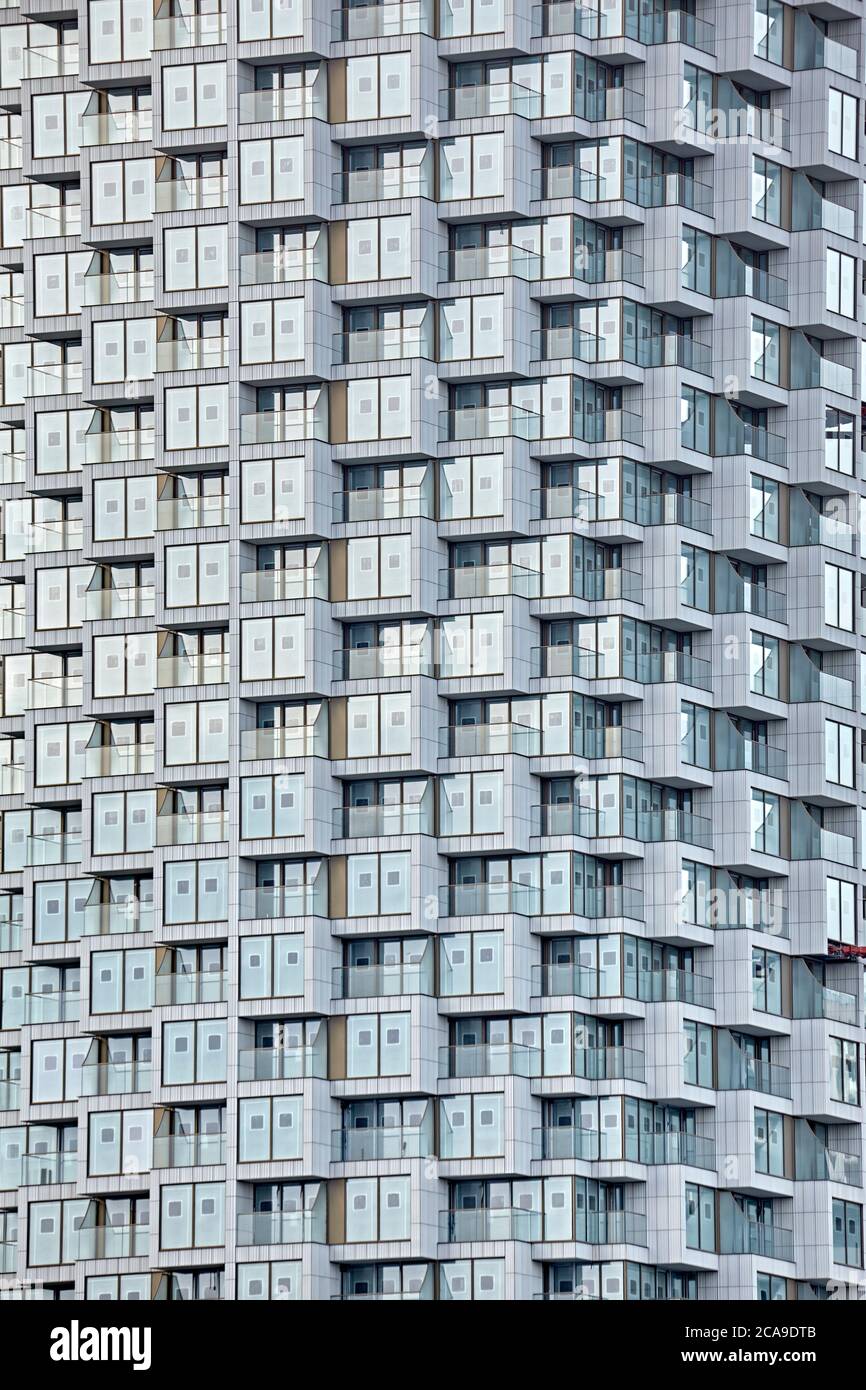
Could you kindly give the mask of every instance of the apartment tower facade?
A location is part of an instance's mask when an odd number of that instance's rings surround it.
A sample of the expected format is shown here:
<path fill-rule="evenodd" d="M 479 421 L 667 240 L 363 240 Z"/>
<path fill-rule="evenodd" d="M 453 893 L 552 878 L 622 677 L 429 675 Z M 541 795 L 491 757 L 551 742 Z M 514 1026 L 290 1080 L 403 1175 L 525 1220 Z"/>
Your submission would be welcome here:
<path fill-rule="evenodd" d="M 0 13 L 0 1293 L 4 1299 L 791 1300 L 857 1297 L 863 1283 L 864 881 L 864 242 L 866 230 L 862 5 L 751 0 L 398 0 L 342 7 L 311 0 L 4 0 Z"/>

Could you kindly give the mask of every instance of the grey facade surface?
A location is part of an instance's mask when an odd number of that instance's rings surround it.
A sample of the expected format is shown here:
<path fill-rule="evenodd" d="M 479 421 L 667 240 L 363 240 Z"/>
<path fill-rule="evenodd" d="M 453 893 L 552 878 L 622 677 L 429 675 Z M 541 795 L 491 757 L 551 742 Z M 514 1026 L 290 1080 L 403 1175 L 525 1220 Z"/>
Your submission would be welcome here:
<path fill-rule="evenodd" d="M 860 1297 L 863 1287 L 864 608 L 863 451 L 866 124 L 861 3 L 402 0 L 341 8 L 303 0 L 7 0 L 0 9 L 0 1289 L 2 1299 L 799 1300 Z"/>

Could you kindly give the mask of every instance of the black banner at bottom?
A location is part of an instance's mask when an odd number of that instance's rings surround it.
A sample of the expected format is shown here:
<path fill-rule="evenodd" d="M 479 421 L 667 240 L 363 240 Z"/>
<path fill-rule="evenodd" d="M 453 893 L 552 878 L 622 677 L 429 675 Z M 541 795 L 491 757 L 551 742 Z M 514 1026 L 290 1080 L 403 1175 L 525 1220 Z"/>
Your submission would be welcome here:
<path fill-rule="evenodd" d="M 823 1373 L 847 1370 L 856 1358 L 865 1309 L 862 1301 L 776 1303 L 574 1301 L 527 1302 L 519 1309 L 493 1302 L 437 1303 L 407 1307 L 385 1299 L 351 1305 L 337 1301 L 314 1303 L 165 1303 L 3 1302 L 0 1306 L 0 1377 L 11 1387 L 10 1371 L 60 1385 L 71 1376 L 99 1374 L 195 1378 L 196 1390 L 211 1373 L 224 1385 L 241 1378 L 240 1390 L 253 1390 L 258 1379 L 269 1386 L 274 1374 L 311 1373 L 319 1356 L 323 1375 L 334 1375 L 334 1350 L 348 1362 L 388 1377 L 419 1364 L 439 1373 L 471 1375 L 482 1368 L 488 1380 L 494 1362 L 513 1375 L 515 1354 L 529 1355 L 553 1371 L 557 1354 L 575 1366 L 596 1364 L 609 1372 L 678 1373 L 699 1378 L 708 1370 L 733 1372 L 757 1367 L 769 1375 L 803 1367 Z M 453 1346 L 437 1369 L 435 1347 L 446 1348 L 439 1335 L 456 1327 L 463 1334 L 456 1363 Z M 369 1335 L 374 1330 L 388 1341 L 373 1358 Z M 509 1319 L 501 1332 L 497 1314 L 504 1311 Z M 532 1351 L 526 1337 L 542 1338 Z M 488 1316 L 496 1336 L 485 1335 Z"/>

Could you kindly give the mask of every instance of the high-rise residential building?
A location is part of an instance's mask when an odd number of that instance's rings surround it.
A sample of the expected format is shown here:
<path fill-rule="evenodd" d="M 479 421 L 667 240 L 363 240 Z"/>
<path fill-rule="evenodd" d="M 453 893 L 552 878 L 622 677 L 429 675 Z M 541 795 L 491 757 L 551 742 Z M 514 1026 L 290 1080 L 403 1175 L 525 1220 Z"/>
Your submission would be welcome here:
<path fill-rule="evenodd" d="M 863 6 L 856 0 L 548 0 L 348 0 L 4 0 L 0 13 L 0 1294 L 5 1299 L 818 1299 L 855 1296 L 863 1281 L 864 906 L 866 652 L 863 435 L 866 178 Z"/>

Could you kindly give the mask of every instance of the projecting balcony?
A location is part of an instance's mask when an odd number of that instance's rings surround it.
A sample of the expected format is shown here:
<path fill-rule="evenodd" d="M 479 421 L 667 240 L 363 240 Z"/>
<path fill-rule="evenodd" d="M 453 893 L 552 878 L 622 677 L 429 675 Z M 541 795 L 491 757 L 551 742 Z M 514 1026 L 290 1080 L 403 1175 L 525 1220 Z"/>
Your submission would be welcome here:
<path fill-rule="evenodd" d="M 314 723 L 287 727 L 241 729 L 241 760 L 261 760 L 284 758 L 326 757 L 328 745 L 327 717 L 321 713 Z"/>
<path fill-rule="evenodd" d="M 270 411 L 242 414 L 240 418 L 241 432 L 240 443 L 244 446 L 261 444 L 292 443 L 317 440 L 327 443 L 327 423 L 323 412 L 315 407 L 293 410 Z"/>
<path fill-rule="evenodd" d="M 75 76 L 79 71 L 79 43 L 65 43 L 67 44 L 43 45 L 22 48 L 23 75 L 26 80 Z"/>
<path fill-rule="evenodd" d="M 74 1182 L 77 1178 L 78 1170 L 78 1153 L 57 1150 L 38 1154 L 22 1154 L 20 1160 L 20 1185 L 41 1186 Z"/>
<path fill-rule="evenodd" d="M 796 39 L 794 51 L 794 71 L 822 69 L 856 80 L 858 75 L 858 53 L 857 49 L 831 39 L 820 29 L 812 16 L 807 11 L 797 8 L 796 13 Z"/>
<path fill-rule="evenodd" d="M 84 910 L 83 935 L 88 936 L 95 936 L 153 931 L 154 911 L 153 901 L 135 898 L 128 898 L 124 900 L 88 903 Z"/>
<path fill-rule="evenodd" d="M 571 359 L 594 365 L 606 363 L 624 362 L 643 368 L 679 366 L 705 375 L 712 375 L 712 352 L 710 347 L 680 333 L 655 334 L 622 342 L 616 339 L 595 336 L 577 327 L 565 326 L 532 331 L 532 360 L 554 360 Z"/>
<path fill-rule="evenodd" d="M 334 520 L 340 524 L 417 517 L 433 517 L 435 508 L 433 492 L 433 471 L 427 468 L 422 482 L 414 485 L 405 485 L 393 487 L 345 490 L 334 494 Z"/>
<path fill-rule="evenodd" d="M 414 644 L 361 648 L 339 648 L 334 654 L 334 668 L 333 679 L 338 680 L 367 680 L 403 676 L 432 676 L 435 670 L 428 643 L 419 642 Z"/>
<path fill-rule="evenodd" d="M 638 810 L 631 825 L 623 825 L 617 813 L 608 818 L 594 808 L 565 803 L 532 807 L 533 834 L 544 837 L 557 836 L 574 836 L 592 839 L 618 837 L 635 838 L 642 843 L 682 841 L 708 850 L 712 848 L 712 820 L 689 811 L 670 809 Z"/>
<path fill-rule="evenodd" d="M 645 1133 L 627 1136 L 624 1156 L 618 1150 L 614 1153 L 608 1152 L 606 1137 L 597 1130 L 588 1130 L 572 1124 L 533 1130 L 533 1157 L 538 1160 L 594 1161 L 620 1159 L 651 1165 L 686 1165 L 711 1170 L 717 1166 L 715 1144 L 711 1139 L 685 1132 Z"/>
<path fill-rule="evenodd" d="M 21 1022 L 28 1025 L 63 1023 L 77 1021 L 80 1016 L 81 996 L 78 990 L 58 990 L 39 993 L 27 993 L 24 998 Z"/>
<path fill-rule="evenodd" d="M 536 119 L 542 115 L 542 103 L 541 92 L 513 80 L 492 83 L 452 87 L 439 91 L 439 119 L 443 121 L 519 116 L 529 119 Z"/>
<path fill-rule="evenodd" d="M 434 359 L 433 316 L 428 311 L 420 324 L 401 328 L 367 329 L 340 332 L 333 335 L 333 360 L 336 365 L 344 365 L 411 360 L 421 358 Z"/>
<path fill-rule="evenodd" d="M 157 973 L 154 979 L 154 1002 L 156 1006 L 221 1003 L 227 999 L 228 974 L 223 969 L 203 972 L 173 972 Z"/>
<path fill-rule="evenodd" d="M 378 38 L 420 33 L 430 36 L 435 36 L 435 0 L 386 0 L 382 3 L 344 5 L 333 13 L 333 41 Z M 441 36 L 445 37 L 444 28 Z"/>
<path fill-rule="evenodd" d="M 724 1073 L 719 1076 L 716 1088 L 721 1091 L 754 1091 L 783 1098 L 790 1098 L 791 1092 L 790 1069 L 773 1063 L 765 1062 L 738 1049 L 738 1055 L 730 1062 Z"/>
<path fill-rule="evenodd" d="M 332 177 L 332 202 L 339 204 L 349 204 L 412 198 L 433 198 L 435 188 L 434 167 L 431 156 L 426 154 L 421 163 L 404 166 L 337 171 Z"/>
<path fill-rule="evenodd" d="M 533 994 L 542 997 L 574 995 L 593 1000 L 618 997 L 650 1003 L 679 1002 L 706 1008 L 713 1008 L 713 977 L 696 972 L 674 969 L 635 970 L 626 968 L 620 980 L 608 980 L 596 969 L 584 966 L 577 962 L 533 966 Z"/>
<path fill-rule="evenodd" d="M 784 278 L 766 271 L 756 269 L 736 257 L 732 273 L 730 257 L 728 274 L 724 281 L 717 274 L 713 297 L 720 299 L 739 297 L 750 297 L 779 309 L 788 309 L 788 283 Z"/>
<path fill-rule="evenodd" d="M 541 416 L 536 412 L 508 404 L 489 406 L 469 406 L 440 412 L 440 437 L 441 441 L 486 440 L 512 437 L 530 441 L 539 440 L 541 431 Z"/>
<path fill-rule="evenodd" d="M 27 373 L 27 386 L 26 395 L 30 397 L 80 393 L 82 388 L 82 365 L 79 361 L 67 363 L 48 363 L 30 367 Z"/>
<path fill-rule="evenodd" d="M 84 113 L 80 119 L 80 143 L 82 147 L 104 146 L 152 140 L 153 130 L 153 119 L 151 110 L 130 110 L 126 111 Z"/>
<path fill-rule="evenodd" d="M 680 525 L 708 534 L 712 533 L 711 507 L 708 503 L 677 493 L 620 494 L 611 497 L 604 493 L 589 493 L 572 484 L 561 484 L 533 490 L 533 512 L 538 519 L 577 519 L 587 523 L 596 521 L 623 520 L 646 526 L 665 525 Z"/>
<path fill-rule="evenodd" d="M 69 706 L 78 706 L 82 704 L 83 694 L 82 676 L 79 674 L 66 676 L 40 676 L 29 679 L 27 685 L 27 708 L 31 710 L 61 708 Z"/>
<path fill-rule="evenodd" d="M 133 586 L 112 585 L 108 587 L 94 589 L 88 588 L 85 593 L 85 621 L 102 621 L 114 619 L 127 619 L 135 617 L 154 616 L 155 590 L 153 585 Z"/>
<path fill-rule="evenodd" d="M 226 44 L 226 15 L 224 11 L 194 13 L 164 17 L 160 11 L 169 7 L 163 2 L 153 21 L 153 47 L 155 51 Z"/>
<path fill-rule="evenodd" d="M 327 553 L 323 548 L 320 552 L 320 557 L 315 565 L 294 568 L 244 571 L 241 575 L 241 602 L 296 601 L 313 598 L 328 599 L 328 578 Z"/>
<path fill-rule="evenodd" d="M 137 775 L 152 775 L 154 768 L 154 745 L 150 743 L 119 743 L 112 741 L 104 744 L 100 743 L 93 746 L 88 745 L 85 750 L 85 777 L 90 778 Z"/>
<path fill-rule="evenodd" d="M 400 1126 L 339 1129 L 332 1132 L 332 1162 L 364 1162 L 395 1159 L 427 1158 L 434 1156 L 435 1150 L 432 1133 L 432 1115 L 419 1126 Z"/>
<path fill-rule="evenodd" d="M 613 662 L 607 653 L 581 647 L 571 643 L 532 648 L 533 676 L 542 678 L 575 677 L 591 681 L 600 680 L 632 679 L 641 684 L 654 684 L 676 682 L 707 690 L 712 690 L 712 663 L 684 652 L 673 651 L 645 652 L 637 654 L 633 671 L 622 672 L 615 657 Z"/>
<path fill-rule="evenodd" d="M 227 336 L 207 337 L 181 337 L 160 339 L 156 346 L 156 372 L 179 372 L 227 367 L 229 359 L 229 340 Z"/>
<path fill-rule="evenodd" d="M 737 1254 L 756 1255 L 786 1261 L 793 1261 L 793 1231 L 774 1224 L 767 1224 L 757 1221 L 743 1220 L 735 1223 L 729 1230 L 724 1222 L 721 1224 L 719 1254 Z"/>
<path fill-rule="evenodd" d="M 853 836 L 825 828 L 805 805 L 793 800 L 790 804 L 791 836 L 790 857 L 792 861 L 813 860 L 825 860 L 852 868 L 855 863 L 855 841 Z"/>
<path fill-rule="evenodd" d="M 89 307 L 113 304 L 126 304 L 153 300 L 154 286 L 153 270 L 145 270 L 138 272 L 108 272 L 104 273 L 100 272 L 101 259 L 97 256 L 92 264 L 96 266 L 95 270 L 88 269 L 84 276 L 84 304 Z"/>
<path fill-rule="evenodd" d="M 328 120 L 326 86 L 323 64 L 313 83 L 288 87 L 275 87 L 241 92 L 238 97 L 239 123 L 245 124 L 318 118 L 322 120 Z"/>
<path fill-rule="evenodd" d="M 317 1243 L 324 1243 L 326 1238 L 326 1207 L 321 1201 L 315 1209 L 291 1211 L 262 1211 L 237 1215 L 237 1243 L 238 1247 Z"/>
<path fill-rule="evenodd" d="M 435 992 L 432 952 L 427 948 L 422 959 L 416 962 L 379 965 L 334 967 L 332 974 L 332 994 L 335 999 L 385 998 L 405 995 L 432 996 Z"/>
<path fill-rule="evenodd" d="M 55 831 L 27 836 L 27 867 L 35 866 L 56 865 L 79 863 L 82 857 L 82 840 L 80 832 Z"/>
<path fill-rule="evenodd" d="M 240 255 L 241 285 L 250 285 L 288 283 L 304 281 L 316 281 L 327 282 L 327 239 L 319 234 L 314 246 L 301 248 L 288 247 Z"/>
<path fill-rule="evenodd" d="M 435 833 L 434 803 L 431 788 L 432 784 L 428 782 L 422 799 L 417 802 L 362 806 L 346 806 L 333 808 L 332 833 L 334 838 L 374 838 L 396 835 L 430 835 Z"/>
<path fill-rule="evenodd" d="M 222 842 L 228 838 L 228 827 L 229 819 L 227 810 L 215 810 L 213 811 L 192 811 L 175 814 L 158 814 L 156 818 L 156 842 L 158 846 L 197 845 Z"/>
<path fill-rule="evenodd" d="M 455 283 L 468 280 L 512 277 L 533 283 L 541 278 L 541 257 L 537 253 L 512 244 L 502 245 L 456 248 L 439 253 L 439 281 Z"/>
<path fill-rule="evenodd" d="M 259 886 L 239 891 L 239 915 L 241 920 L 273 919 L 312 916 L 326 917 L 328 913 L 327 881 L 323 880 L 311 883 Z"/>
<path fill-rule="evenodd" d="M 533 32 L 536 36 L 562 36 L 577 35 L 586 39 L 630 39 L 649 45 L 681 43 L 710 54 L 715 50 L 715 26 L 683 10 L 648 8 L 639 10 L 628 0 L 613 0 L 603 8 L 586 7 L 578 0 L 546 0 L 543 4 L 532 6 Z"/>
<path fill-rule="evenodd" d="M 793 643 L 790 652 L 790 678 L 789 701 L 793 703 L 806 703 L 823 702 L 850 710 L 854 710 L 854 681 L 823 670 L 818 666 L 810 653 Z"/>
<path fill-rule="evenodd" d="M 49 205 L 32 207 L 26 211 L 27 239 L 49 238 L 81 235 L 81 204 L 68 205 Z"/>
<path fill-rule="evenodd" d="M 713 189 L 711 184 L 699 178 L 676 173 L 661 174 L 647 178 L 630 177 L 623 183 L 606 182 L 603 177 L 589 172 L 576 165 L 558 165 L 534 169 L 532 176 L 532 200 L 579 200 L 599 206 L 610 203 L 623 202 L 642 208 L 675 206 L 707 216 L 713 215 Z"/>
<path fill-rule="evenodd" d="M 156 1135 L 153 1140 L 152 1165 L 153 1169 L 182 1168 L 209 1165 L 221 1165 L 225 1163 L 225 1135 L 221 1133 L 205 1134 L 191 1134 Z"/>
<path fill-rule="evenodd" d="M 219 208 L 227 206 L 228 180 L 225 175 L 209 175 L 200 178 L 158 179 L 155 185 L 155 211 L 159 213 Z"/>
<path fill-rule="evenodd" d="M 538 1077 L 542 1074 L 542 1054 L 540 1049 L 526 1044 L 502 1042 L 484 1044 L 443 1046 L 439 1048 L 439 1077 L 467 1079 L 505 1076 Z"/>
<path fill-rule="evenodd" d="M 134 1093 L 150 1092 L 152 1084 L 152 1068 L 150 1062 L 128 1061 L 118 1061 L 103 1063 L 84 1063 L 81 1068 L 81 1093 L 85 1097 Z"/>
<path fill-rule="evenodd" d="M 320 1045 L 301 1045 L 294 1047 L 242 1049 L 239 1053 L 238 1078 L 239 1082 L 299 1080 L 307 1078 L 326 1079 L 328 1070 L 325 1049 Z"/>
<path fill-rule="evenodd" d="M 157 687 L 180 687 L 221 684 L 227 682 L 229 670 L 229 658 L 226 652 L 208 652 L 196 654 L 182 654 L 157 658 Z"/>
<path fill-rule="evenodd" d="M 542 1212 L 519 1208 L 498 1207 L 494 1208 L 473 1208 L 440 1211 L 439 1241 L 445 1243 L 459 1243 L 503 1241 L 537 1242 L 542 1239 Z"/>

